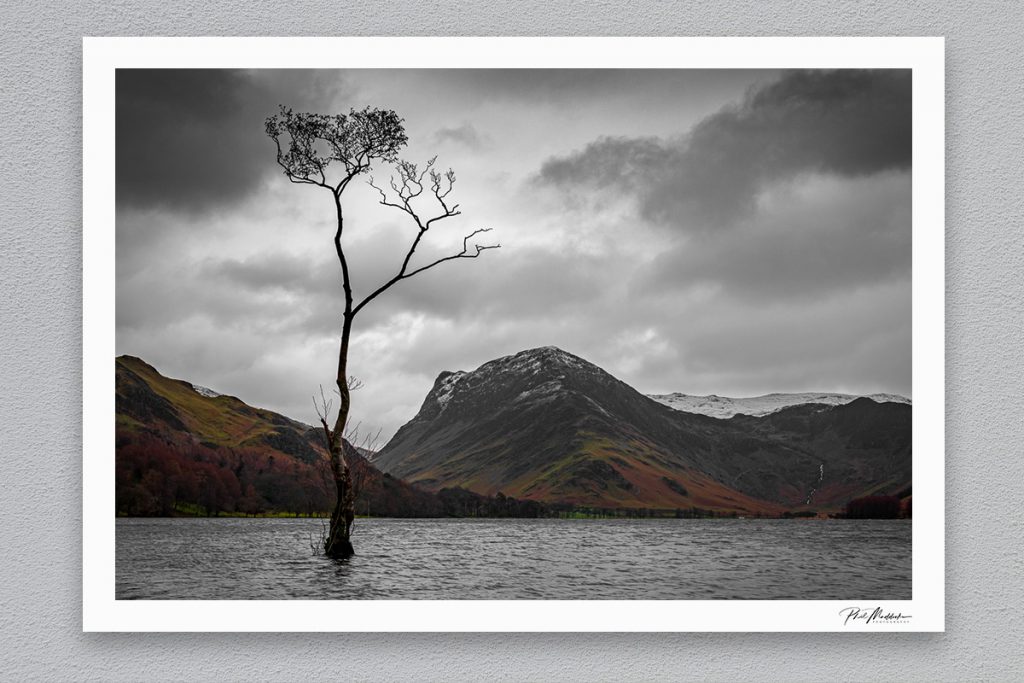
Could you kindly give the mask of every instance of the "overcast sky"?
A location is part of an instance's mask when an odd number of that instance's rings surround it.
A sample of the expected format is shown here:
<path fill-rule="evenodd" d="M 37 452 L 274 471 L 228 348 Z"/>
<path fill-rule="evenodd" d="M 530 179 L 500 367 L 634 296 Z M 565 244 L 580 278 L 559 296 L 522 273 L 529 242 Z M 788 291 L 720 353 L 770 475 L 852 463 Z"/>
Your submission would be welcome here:
<path fill-rule="evenodd" d="M 778 391 L 890 392 L 911 395 L 911 109 L 909 72 L 643 71 L 119 71 L 117 83 L 117 353 L 138 355 L 171 377 L 183 378 L 310 423 L 316 422 L 310 396 L 335 376 L 341 307 L 340 272 L 333 249 L 334 211 L 329 195 L 319 188 L 290 184 L 278 168 L 262 123 L 282 102 L 298 111 L 336 113 L 366 106 L 394 109 L 405 121 L 409 144 L 402 157 L 421 163 L 436 153 L 438 166 L 458 173 L 453 196 L 464 213 L 432 229 L 417 254 L 420 263 L 461 249 L 462 236 L 481 226 L 502 246 L 475 259 L 452 262 L 398 284 L 357 316 L 349 368 L 366 385 L 353 396 L 354 419 L 388 437 L 415 414 L 440 371 L 464 369 L 531 347 L 555 345 L 594 362 L 642 392 L 749 396 Z M 346 239 L 358 298 L 395 273 L 415 232 L 406 215 L 377 204 L 378 195 L 361 182 L 346 190 Z"/>

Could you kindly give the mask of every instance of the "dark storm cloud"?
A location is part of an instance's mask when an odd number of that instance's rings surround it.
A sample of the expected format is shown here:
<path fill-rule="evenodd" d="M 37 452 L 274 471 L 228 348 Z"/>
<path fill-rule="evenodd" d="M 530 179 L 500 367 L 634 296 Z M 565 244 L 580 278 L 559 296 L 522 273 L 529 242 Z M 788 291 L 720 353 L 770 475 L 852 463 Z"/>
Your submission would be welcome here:
<path fill-rule="evenodd" d="M 624 191 L 638 200 L 640 213 L 648 220 L 693 231 L 726 225 L 752 212 L 759 192 L 766 184 L 806 173 L 830 173 L 853 178 L 893 169 L 908 169 L 911 162 L 911 82 L 909 70 L 843 71 L 803 71 L 786 73 L 777 81 L 751 90 L 740 104 L 728 106 L 697 124 L 687 135 L 671 140 L 656 138 L 601 138 L 571 156 L 549 159 L 542 167 L 537 181 L 565 188 L 589 188 L 616 194 Z"/>
<path fill-rule="evenodd" d="M 719 87 L 734 82 L 748 82 L 756 75 L 766 73 L 762 70 L 619 69 L 461 69 L 430 71 L 436 83 L 459 92 L 460 99 L 468 103 L 491 99 L 520 105 L 526 103 L 530 105 L 577 102 L 597 99 L 606 100 L 610 97 L 625 97 L 637 100 L 657 100 L 660 94 L 668 92 L 684 92 L 699 87 Z"/>
<path fill-rule="evenodd" d="M 829 297 L 836 290 L 875 285 L 889 280 L 909 278 L 911 255 L 910 174 L 890 172 L 862 180 L 805 179 L 799 189 L 785 188 L 763 203 L 757 219 L 714 235 L 714 239 L 699 235 L 659 254 L 635 281 L 643 292 L 705 284 L 713 285 L 728 295 L 759 301 L 801 301 Z"/>
<path fill-rule="evenodd" d="M 156 70 L 118 69 L 116 77 L 116 195 L 120 207 L 153 208 L 192 214 L 220 205 L 232 204 L 250 194 L 265 174 L 277 169 L 262 125 L 265 118 L 275 112 L 279 104 L 312 109 L 327 107 L 338 90 L 337 79 L 328 80 L 323 73 L 308 71 L 248 71 L 189 69 L 164 69 Z"/>
<path fill-rule="evenodd" d="M 648 81 L 663 83 L 667 73 L 670 80 L 673 74 L 667 71 L 651 70 L 580 69 L 508 69 L 476 70 L 471 69 L 455 73 L 454 77 L 481 93 L 515 99 L 564 99 L 605 93 L 609 90 L 631 86 L 642 89 Z"/>

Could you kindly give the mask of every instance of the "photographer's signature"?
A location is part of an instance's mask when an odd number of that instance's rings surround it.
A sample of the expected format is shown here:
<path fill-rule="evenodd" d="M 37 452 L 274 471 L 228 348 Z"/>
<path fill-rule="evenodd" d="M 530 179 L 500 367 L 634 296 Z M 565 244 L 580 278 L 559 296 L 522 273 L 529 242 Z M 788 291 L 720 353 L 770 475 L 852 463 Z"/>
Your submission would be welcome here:
<path fill-rule="evenodd" d="M 880 607 L 871 608 L 847 607 L 839 611 L 840 616 L 844 618 L 844 625 L 860 622 L 864 624 L 870 624 L 874 623 L 887 625 L 909 623 L 911 615 L 900 612 L 889 612 L 884 610 Z"/>

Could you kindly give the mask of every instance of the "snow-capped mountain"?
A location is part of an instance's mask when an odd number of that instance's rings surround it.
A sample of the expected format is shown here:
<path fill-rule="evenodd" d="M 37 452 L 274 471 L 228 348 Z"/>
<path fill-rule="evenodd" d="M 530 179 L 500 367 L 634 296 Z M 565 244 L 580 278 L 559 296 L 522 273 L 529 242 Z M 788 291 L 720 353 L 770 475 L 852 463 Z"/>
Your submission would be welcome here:
<path fill-rule="evenodd" d="M 904 490 L 910 482 L 910 405 L 852 397 L 829 406 L 809 405 L 824 395 L 808 394 L 761 417 L 743 416 L 725 420 L 673 409 L 640 393 L 592 363 L 555 347 L 542 347 L 499 358 L 470 371 L 441 371 L 416 416 L 402 427 L 373 460 L 382 471 L 431 491 L 466 489 L 475 493 L 578 505 L 672 509 L 701 508 L 743 514 L 778 514 L 785 509 L 810 504 L 835 508 L 863 492 Z"/>
<path fill-rule="evenodd" d="M 838 393 L 808 393 L 773 393 L 755 397 L 743 398 L 736 398 L 713 395 L 700 396 L 677 393 L 656 395 L 650 394 L 649 398 L 677 410 L 690 413 L 701 414 L 723 419 L 739 414 L 754 416 L 764 416 L 791 406 L 807 404 L 844 405 L 850 403 L 858 398 L 868 398 L 878 403 L 894 403 L 911 404 L 911 400 L 900 395 L 879 393 L 862 396 Z"/>

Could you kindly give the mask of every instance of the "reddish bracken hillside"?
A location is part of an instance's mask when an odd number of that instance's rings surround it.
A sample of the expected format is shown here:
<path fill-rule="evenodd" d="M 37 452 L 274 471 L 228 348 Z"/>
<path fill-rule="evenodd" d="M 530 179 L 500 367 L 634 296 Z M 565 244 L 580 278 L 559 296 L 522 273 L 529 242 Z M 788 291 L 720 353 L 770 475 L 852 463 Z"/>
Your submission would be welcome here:
<path fill-rule="evenodd" d="M 235 397 L 216 395 L 183 381 L 168 378 L 140 359 L 124 355 L 116 360 L 116 513 L 134 516 L 163 516 L 197 514 L 265 514 L 270 513 L 321 514 L 333 504 L 333 486 L 328 475 L 322 431 L 267 410 L 250 406 Z M 377 470 L 352 447 L 348 454 L 360 490 L 358 513 L 395 516 L 443 515 L 444 509 L 436 495 L 421 491 Z"/>

